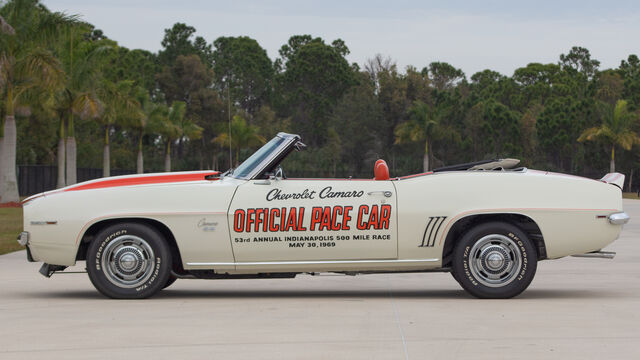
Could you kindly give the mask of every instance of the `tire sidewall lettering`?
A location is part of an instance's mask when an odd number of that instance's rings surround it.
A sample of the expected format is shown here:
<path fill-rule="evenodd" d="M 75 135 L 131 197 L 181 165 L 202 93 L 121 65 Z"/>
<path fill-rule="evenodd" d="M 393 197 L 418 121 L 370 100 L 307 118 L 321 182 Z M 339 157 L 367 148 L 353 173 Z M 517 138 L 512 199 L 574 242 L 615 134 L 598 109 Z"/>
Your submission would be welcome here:
<path fill-rule="evenodd" d="M 162 261 L 160 257 L 156 257 L 155 265 L 153 274 L 152 275 L 149 279 L 144 285 L 150 285 L 154 283 L 160 271 L 161 263 Z"/>
<path fill-rule="evenodd" d="M 105 238 L 104 239 L 100 244 L 96 253 L 95 262 L 96 270 L 100 271 L 104 271 L 102 269 L 101 263 L 102 257 L 102 253 L 107 244 L 111 241 L 117 237 L 128 233 L 127 229 L 124 229 L 113 232 Z"/>
<path fill-rule="evenodd" d="M 471 247 L 470 245 L 465 247 L 465 249 L 463 257 L 463 263 L 464 273 L 465 275 L 471 283 L 472 285 L 476 286 L 480 285 L 479 284 L 473 276 L 470 271 L 469 266 L 469 254 Z"/>
<path fill-rule="evenodd" d="M 524 279 L 527 272 L 527 264 L 528 260 L 527 255 L 527 251 L 522 240 L 512 232 L 507 232 L 506 236 L 513 240 L 519 248 L 521 255 L 521 267 L 519 272 L 514 280 L 514 282 L 518 281 L 522 281 Z"/>

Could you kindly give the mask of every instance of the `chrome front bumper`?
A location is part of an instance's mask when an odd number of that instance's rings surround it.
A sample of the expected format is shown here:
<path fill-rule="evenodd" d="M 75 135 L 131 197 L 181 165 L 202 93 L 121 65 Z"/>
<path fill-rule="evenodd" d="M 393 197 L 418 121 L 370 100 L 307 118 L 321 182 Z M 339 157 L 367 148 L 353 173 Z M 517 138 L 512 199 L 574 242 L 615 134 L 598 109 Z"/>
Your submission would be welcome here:
<path fill-rule="evenodd" d="M 30 236 L 29 232 L 24 231 L 20 233 L 17 239 L 18 243 L 22 246 L 26 246 L 29 244 L 29 240 Z"/>
<path fill-rule="evenodd" d="M 20 245 L 26 247 L 27 256 L 27 260 L 30 262 L 35 262 L 35 261 L 32 255 L 31 250 L 29 246 L 30 240 L 30 233 L 25 231 L 24 231 L 18 235 L 17 240 Z"/>
<path fill-rule="evenodd" d="M 612 224 L 617 225 L 621 225 L 626 224 L 629 220 L 630 219 L 629 215 L 624 212 L 617 212 L 619 213 L 615 213 L 608 216 L 608 221 Z"/>

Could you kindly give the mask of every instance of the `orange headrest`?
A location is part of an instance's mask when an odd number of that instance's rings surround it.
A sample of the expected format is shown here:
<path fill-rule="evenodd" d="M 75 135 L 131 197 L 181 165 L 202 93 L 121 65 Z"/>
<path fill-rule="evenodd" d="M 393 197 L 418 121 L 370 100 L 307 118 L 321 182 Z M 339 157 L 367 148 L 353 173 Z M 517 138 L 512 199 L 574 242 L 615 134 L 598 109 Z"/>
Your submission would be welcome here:
<path fill-rule="evenodd" d="M 389 180 L 390 176 L 389 173 L 389 169 L 385 161 L 381 159 L 380 159 L 375 162 L 374 170 L 375 180 Z"/>

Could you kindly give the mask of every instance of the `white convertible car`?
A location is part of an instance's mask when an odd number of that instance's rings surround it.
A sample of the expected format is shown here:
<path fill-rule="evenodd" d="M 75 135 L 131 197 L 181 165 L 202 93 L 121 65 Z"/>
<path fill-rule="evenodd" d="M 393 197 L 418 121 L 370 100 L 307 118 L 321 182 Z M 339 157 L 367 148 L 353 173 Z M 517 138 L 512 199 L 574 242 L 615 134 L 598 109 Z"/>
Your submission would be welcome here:
<path fill-rule="evenodd" d="M 103 178 L 32 196 L 24 201 L 24 229 L 18 241 L 26 247 L 29 261 L 45 262 L 39 272 L 48 277 L 84 259 L 92 284 L 104 295 L 114 298 L 146 298 L 182 278 L 289 278 L 301 273 L 329 272 L 347 274 L 422 272 L 442 271 L 451 273 L 464 289 L 479 298 L 508 298 L 521 294 L 533 280 L 538 261 L 576 255 L 595 257 L 613 257 L 613 253 L 600 251 L 618 237 L 623 225 L 629 218 L 622 208 L 621 189 L 624 179 L 623 174 L 609 174 L 599 180 L 513 167 L 517 160 L 488 161 L 439 169 L 433 172 L 390 179 L 387 164 L 379 159 L 374 168 L 375 179 L 318 179 L 286 178 L 281 165 L 288 154 L 305 147 L 297 135 L 280 133 L 239 166 L 224 173 L 205 171 L 138 175 Z"/>

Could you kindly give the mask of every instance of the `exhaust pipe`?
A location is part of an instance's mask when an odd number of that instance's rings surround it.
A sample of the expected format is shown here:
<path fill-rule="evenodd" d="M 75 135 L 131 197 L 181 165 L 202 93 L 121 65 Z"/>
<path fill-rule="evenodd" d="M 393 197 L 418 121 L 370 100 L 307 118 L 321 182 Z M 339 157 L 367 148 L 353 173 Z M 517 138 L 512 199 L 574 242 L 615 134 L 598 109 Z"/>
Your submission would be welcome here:
<path fill-rule="evenodd" d="M 616 256 L 616 252 L 604 251 L 595 251 L 589 253 L 572 255 L 573 257 L 594 258 L 599 258 L 612 259 Z"/>

